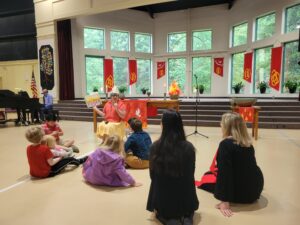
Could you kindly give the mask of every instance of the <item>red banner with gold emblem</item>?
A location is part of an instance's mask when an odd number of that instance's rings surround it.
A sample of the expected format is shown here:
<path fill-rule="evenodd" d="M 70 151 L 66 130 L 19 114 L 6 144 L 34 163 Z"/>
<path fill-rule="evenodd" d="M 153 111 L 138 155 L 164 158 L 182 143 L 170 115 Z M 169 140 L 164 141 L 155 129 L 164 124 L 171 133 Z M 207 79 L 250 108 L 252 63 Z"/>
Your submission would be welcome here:
<path fill-rule="evenodd" d="M 129 85 L 131 85 L 137 82 L 137 61 L 135 60 L 130 60 L 128 61 L 129 63 Z"/>
<path fill-rule="evenodd" d="M 104 80 L 105 84 L 106 92 L 110 92 L 114 86 L 114 82 L 113 69 L 113 60 L 111 59 L 104 59 Z"/>
<path fill-rule="evenodd" d="M 253 53 L 251 52 L 249 53 L 245 53 L 244 56 L 244 72 L 243 79 L 250 83 L 251 83 L 252 77 L 252 63 Z"/>
<path fill-rule="evenodd" d="M 164 76 L 166 71 L 165 66 L 165 62 L 163 61 L 161 62 L 157 62 L 157 79 L 158 79 Z"/>
<path fill-rule="evenodd" d="M 220 76 L 223 76 L 223 70 L 224 62 L 224 58 L 214 58 L 214 73 Z"/>
<path fill-rule="evenodd" d="M 245 122 L 253 122 L 254 118 L 254 108 L 252 107 L 239 107 L 239 113 Z"/>
<path fill-rule="evenodd" d="M 271 59 L 271 64 L 270 75 L 269 86 L 279 91 L 280 87 L 281 68 L 282 56 L 282 47 L 275 47 L 277 48 L 272 48 Z"/>

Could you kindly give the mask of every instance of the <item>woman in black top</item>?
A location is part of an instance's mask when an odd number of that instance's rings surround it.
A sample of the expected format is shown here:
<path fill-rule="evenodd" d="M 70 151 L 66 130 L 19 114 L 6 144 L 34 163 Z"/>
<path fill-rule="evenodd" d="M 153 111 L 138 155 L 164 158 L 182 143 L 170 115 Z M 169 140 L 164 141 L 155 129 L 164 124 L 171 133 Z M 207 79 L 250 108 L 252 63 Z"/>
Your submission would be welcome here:
<path fill-rule="evenodd" d="M 160 137 L 150 148 L 150 173 L 151 183 L 147 205 L 147 210 L 156 212 L 156 217 L 164 224 L 192 224 L 194 211 L 198 209 L 199 204 L 196 193 L 194 181 L 195 161 L 195 149 L 193 145 L 186 140 L 181 117 L 178 112 L 172 110 L 168 110 L 163 113 L 161 124 L 162 124 L 162 133 Z"/>
<path fill-rule="evenodd" d="M 217 206 L 224 216 L 231 216 L 232 212 L 230 208 L 230 202 L 235 203 L 252 203 L 258 199 L 262 191 L 264 183 L 263 175 L 256 162 L 254 149 L 251 143 L 251 138 L 248 133 L 246 125 L 241 116 L 236 113 L 227 113 L 222 116 L 221 126 L 223 135 L 223 139 L 219 145 L 217 157 L 217 165 L 218 169 L 217 176 L 217 180 L 214 192 L 214 197 L 221 201 Z"/>

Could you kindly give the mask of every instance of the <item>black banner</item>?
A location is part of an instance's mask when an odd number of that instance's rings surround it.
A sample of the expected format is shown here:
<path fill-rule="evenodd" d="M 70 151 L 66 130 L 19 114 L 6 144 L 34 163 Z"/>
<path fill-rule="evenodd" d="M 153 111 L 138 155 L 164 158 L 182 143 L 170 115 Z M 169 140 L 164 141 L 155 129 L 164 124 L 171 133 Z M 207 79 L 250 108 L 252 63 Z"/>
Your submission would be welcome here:
<path fill-rule="evenodd" d="M 40 75 L 41 85 L 42 89 L 45 89 L 52 90 L 54 86 L 54 67 L 53 48 L 49 45 L 44 45 L 40 47 L 39 51 L 40 71 Z"/>

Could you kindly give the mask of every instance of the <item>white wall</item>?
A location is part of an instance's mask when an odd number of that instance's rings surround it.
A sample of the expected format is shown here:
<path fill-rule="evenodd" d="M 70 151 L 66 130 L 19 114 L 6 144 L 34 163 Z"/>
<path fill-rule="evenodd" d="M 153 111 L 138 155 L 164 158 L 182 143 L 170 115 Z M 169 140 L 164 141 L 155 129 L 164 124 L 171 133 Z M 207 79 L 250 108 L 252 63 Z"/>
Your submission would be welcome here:
<path fill-rule="evenodd" d="M 72 19 L 73 56 L 74 62 L 75 84 L 75 92 L 76 97 L 83 97 L 85 94 L 85 75 L 84 54 L 90 54 L 101 55 L 107 57 L 115 56 L 136 57 L 136 55 L 129 53 L 123 53 L 113 54 L 107 50 L 103 51 L 87 50 L 83 48 L 83 27 L 87 26 L 104 28 L 106 31 L 106 46 L 110 46 L 109 39 L 109 30 L 114 29 L 130 31 L 132 35 L 135 32 L 145 32 L 153 34 L 154 46 L 154 53 L 152 57 L 153 63 L 153 84 L 154 88 L 153 93 L 154 96 L 162 96 L 164 91 L 163 84 L 166 83 L 166 76 L 158 80 L 156 78 L 156 61 L 166 60 L 171 57 L 186 57 L 188 62 L 186 74 L 187 85 L 185 95 L 192 96 L 190 82 L 191 84 L 191 58 L 194 56 L 199 56 L 224 57 L 224 77 L 220 77 L 212 74 L 212 91 L 211 96 L 229 96 L 230 90 L 230 59 L 232 53 L 247 51 L 251 51 L 256 48 L 273 45 L 278 46 L 284 42 L 298 39 L 298 32 L 294 32 L 287 34 L 282 33 L 283 14 L 285 7 L 295 4 L 300 2 L 299 0 L 263 0 L 238 0 L 230 11 L 227 9 L 227 5 L 221 5 L 171 12 L 155 14 L 154 19 L 151 19 L 148 14 L 131 10 L 125 10 L 91 16 L 83 16 Z M 264 40 L 253 42 L 252 39 L 255 19 L 260 16 L 271 12 L 276 12 L 276 32 L 274 36 Z M 191 31 L 201 29 L 212 29 L 213 33 L 213 38 L 212 43 L 213 49 L 209 51 L 191 52 Z M 184 53 L 172 54 L 167 53 L 167 34 L 175 31 L 187 31 L 187 52 Z M 229 47 L 230 30 L 233 26 L 246 21 L 248 22 L 248 44 L 232 48 Z M 252 85 L 246 84 L 244 95 L 252 95 Z M 274 91 L 270 94 L 264 96 L 291 96 Z"/>

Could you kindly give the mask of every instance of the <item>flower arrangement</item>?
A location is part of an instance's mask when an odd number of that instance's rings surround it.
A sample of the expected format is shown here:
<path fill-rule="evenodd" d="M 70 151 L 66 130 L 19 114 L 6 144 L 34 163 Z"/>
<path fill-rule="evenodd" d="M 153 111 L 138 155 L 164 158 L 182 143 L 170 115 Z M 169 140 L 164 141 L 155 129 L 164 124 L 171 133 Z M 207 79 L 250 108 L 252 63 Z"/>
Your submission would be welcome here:
<path fill-rule="evenodd" d="M 178 97 L 181 92 L 181 91 L 176 81 L 173 81 L 170 86 L 169 89 L 169 94 L 171 97 L 172 99 L 172 96 L 177 96 L 178 99 Z"/>

